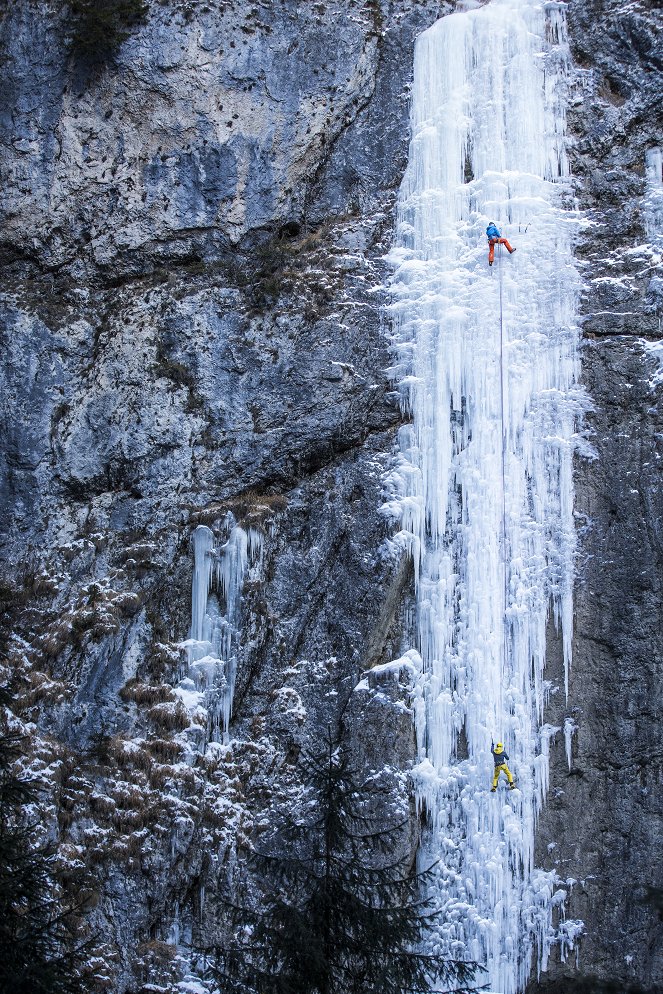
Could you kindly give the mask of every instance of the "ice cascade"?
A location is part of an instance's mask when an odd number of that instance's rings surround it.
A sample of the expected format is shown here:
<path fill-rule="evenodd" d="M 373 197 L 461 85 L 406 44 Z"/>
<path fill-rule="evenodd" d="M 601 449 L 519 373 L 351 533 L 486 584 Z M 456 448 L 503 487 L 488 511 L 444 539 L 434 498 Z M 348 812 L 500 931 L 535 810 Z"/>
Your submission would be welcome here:
<path fill-rule="evenodd" d="M 645 170 L 647 190 L 644 205 L 645 228 L 648 240 L 660 251 L 663 241 L 663 150 L 657 146 L 645 152 Z"/>
<path fill-rule="evenodd" d="M 565 142 L 568 58 L 564 4 L 534 0 L 494 0 L 444 17 L 418 38 L 415 55 L 409 163 L 400 192 L 397 244 L 393 252 L 394 375 L 411 422 L 400 430 L 398 463 L 388 482 L 386 512 L 401 523 L 397 538 L 409 548 L 415 563 L 421 667 L 416 708 L 419 761 L 413 773 L 418 804 L 429 824 L 422 859 L 437 863 L 434 893 L 444 914 L 430 939 L 431 949 L 485 965 L 490 991 L 511 994 L 524 990 L 533 959 L 545 970 L 551 944 L 558 942 L 563 957 L 581 926 L 563 921 L 563 897 L 554 874 L 534 866 L 535 821 L 548 789 L 548 743 L 560 730 L 542 722 L 549 685 L 544 676 L 547 630 L 553 621 L 561 636 L 566 680 L 571 657 L 574 531 L 572 464 L 579 408 L 576 308 L 579 280 L 571 253 L 579 219 L 572 207 Z M 519 789 L 492 793 L 491 739 L 503 741 Z M 492 269 L 488 268 L 485 228 L 493 220 L 518 251 L 512 257 L 500 246 Z"/>
<path fill-rule="evenodd" d="M 192 584 L 191 629 L 189 638 L 181 644 L 187 655 L 187 675 L 179 685 L 185 698 L 190 685 L 192 692 L 193 701 L 204 696 L 206 708 L 212 716 L 212 739 L 226 736 L 230 721 L 239 652 L 241 594 L 247 568 L 261 559 L 263 535 L 252 527 L 246 531 L 229 515 L 225 523 L 226 539 L 216 547 L 213 532 L 206 525 L 199 525 L 192 534 L 194 561 Z"/>

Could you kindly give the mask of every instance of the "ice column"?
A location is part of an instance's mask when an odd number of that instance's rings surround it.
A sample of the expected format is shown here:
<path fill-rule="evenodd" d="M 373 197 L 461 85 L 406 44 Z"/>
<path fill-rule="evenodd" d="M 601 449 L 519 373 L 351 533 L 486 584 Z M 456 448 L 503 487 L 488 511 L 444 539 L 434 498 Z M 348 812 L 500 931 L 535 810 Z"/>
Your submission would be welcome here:
<path fill-rule="evenodd" d="M 237 666 L 241 592 L 248 561 L 249 535 L 230 518 L 227 522 L 228 537 L 219 547 L 215 547 L 214 535 L 208 527 L 201 525 L 196 528 L 192 537 L 194 560 L 192 587 L 192 617 L 190 637 L 183 645 L 187 652 L 188 670 L 186 681 L 191 682 L 197 691 L 205 692 L 207 708 L 212 712 L 216 732 L 225 736 L 229 727 Z M 258 544 L 252 531 L 253 546 Z"/>
<path fill-rule="evenodd" d="M 561 630 L 566 668 L 570 663 L 574 548 L 572 459 L 578 409 L 576 304 L 578 279 L 571 252 L 577 218 L 570 206 L 565 138 L 567 50 L 564 5 L 532 0 L 494 0 L 489 4 L 445 17 L 419 38 L 415 56 L 410 157 L 400 196 L 397 246 L 393 252 L 394 375 L 412 422 L 401 430 L 398 465 L 391 477 L 387 513 L 400 518 L 400 539 L 409 545 L 415 561 L 422 668 L 418 714 L 419 763 L 414 772 L 419 806 L 427 812 L 429 829 L 422 859 L 438 863 L 435 895 L 445 915 L 430 940 L 432 949 L 480 961 L 487 969 L 490 989 L 508 994 L 524 990 L 533 956 L 543 969 L 555 934 L 552 909 L 561 900 L 552 875 L 534 868 L 534 823 L 548 784 L 548 743 L 557 730 L 542 724 L 547 685 L 544 678 L 547 625 L 551 616 Z M 503 740 L 518 782 L 517 792 L 491 794 L 491 738 Z M 492 271 L 488 266 L 485 227 L 494 220 L 518 251 L 512 257 L 500 248 Z"/>
<path fill-rule="evenodd" d="M 190 638 L 202 642 L 209 639 L 210 632 L 206 630 L 206 618 L 207 597 L 211 585 L 214 541 L 213 534 L 209 528 L 201 525 L 196 528 L 192 537 L 192 542 L 194 554 L 194 568 L 192 582 L 192 618 Z"/>
<path fill-rule="evenodd" d="M 647 184 L 647 193 L 644 204 L 644 214 L 646 234 L 650 242 L 660 250 L 663 240 L 663 152 L 661 148 L 656 147 L 647 151 L 645 158 L 645 168 Z"/>

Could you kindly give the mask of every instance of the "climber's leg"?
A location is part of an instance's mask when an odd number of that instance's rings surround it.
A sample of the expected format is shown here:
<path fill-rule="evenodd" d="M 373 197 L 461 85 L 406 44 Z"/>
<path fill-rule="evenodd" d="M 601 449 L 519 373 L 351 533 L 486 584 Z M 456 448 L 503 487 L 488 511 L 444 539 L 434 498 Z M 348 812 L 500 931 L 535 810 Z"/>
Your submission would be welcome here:
<path fill-rule="evenodd" d="M 505 762 L 500 768 L 505 774 L 511 787 L 514 785 L 513 777 L 508 767 Z"/>

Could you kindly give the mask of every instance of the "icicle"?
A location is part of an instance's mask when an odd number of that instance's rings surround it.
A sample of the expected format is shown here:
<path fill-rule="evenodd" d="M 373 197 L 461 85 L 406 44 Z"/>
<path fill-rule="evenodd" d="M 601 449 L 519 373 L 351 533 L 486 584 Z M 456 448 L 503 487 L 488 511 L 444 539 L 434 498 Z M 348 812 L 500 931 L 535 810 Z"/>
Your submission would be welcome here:
<path fill-rule="evenodd" d="M 420 759 L 413 773 L 418 809 L 426 811 L 431 830 L 422 858 L 439 867 L 436 895 L 446 919 L 430 938 L 431 948 L 486 964 L 491 990 L 515 994 L 526 986 L 533 955 L 544 969 L 555 932 L 552 923 L 554 875 L 534 870 L 534 825 L 548 786 L 548 743 L 556 730 L 542 724 L 547 685 L 543 675 L 550 608 L 561 630 L 566 676 L 571 658 L 574 530 L 572 464 L 578 415 L 576 302 L 579 283 L 571 252 L 577 217 L 564 202 L 570 195 L 565 139 L 567 50 L 564 5 L 525 0 L 494 0 L 489 4 L 444 17 L 418 39 L 415 55 L 410 160 L 400 193 L 397 245 L 393 251 L 394 367 L 403 407 L 413 418 L 399 433 L 399 458 L 386 483 L 385 515 L 401 529 L 394 540 L 412 552 L 417 586 L 419 647 L 423 667 L 414 696 Z M 504 742 L 520 788 L 508 796 L 490 794 L 491 736 Z M 500 248 L 493 271 L 488 268 L 485 228 L 493 219 L 519 251 L 512 259 Z M 468 758 L 458 757 L 457 741 L 463 729 Z"/>
<path fill-rule="evenodd" d="M 578 727 L 572 717 L 566 717 L 564 723 L 564 729 L 565 747 L 569 771 L 572 767 L 572 742 L 573 736 L 578 729 Z"/>
<path fill-rule="evenodd" d="M 193 533 L 194 566 L 192 585 L 192 618 L 190 638 L 181 645 L 187 650 L 188 672 L 178 689 L 179 696 L 192 708 L 201 703 L 203 696 L 210 718 L 212 739 L 226 736 L 230 721 L 238 659 L 238 640 L 241 617 L 241 595 L 249 558 L 262 557 L 262 534 L 251 528 L 248 535 L 229 514 L 226 525 L 229 529 L 228 540 L 216 549 L 212 531 L 205 526 L 198 526 Z M 190 677 L 195 683 L 196 692 L 192 694 Z"/>
<path fill-rule="evenodd" d="M 175 902 L 173 919 L 168 936 L 168 943 L 175 946 L 179 945 L 181 928 L 180 925 L 180 911 L 179 902 Z"/>
<path fill-rule="evenodd" d="M 192 620 L 190 637 L 195 640 L 201 641 L 205 639 L 204 627 L 208 593 L 210 587 L 212 572 L 212 552 L 214 544 L 213 532 L 202 524 L 195 529 L 192 538 L 194 553 L 194 568 L 192 584 Z"/>
<path fill-rule="evenodd" d="M 647 191 L 644 203 L 644 212 L 645 228 L 648 240 L 660 250 L 663 240 L 663 152 L 661 148 L 656 147 L 649 150 L 645 156 L 645 171 L 647 186 Z"/>
<path fill-rule="evenodd" d="M 261 566 L 265 537 L 264 532 L 256 528 L 250 527 L 247 534 L 248 557 L 251 562 Z"/>

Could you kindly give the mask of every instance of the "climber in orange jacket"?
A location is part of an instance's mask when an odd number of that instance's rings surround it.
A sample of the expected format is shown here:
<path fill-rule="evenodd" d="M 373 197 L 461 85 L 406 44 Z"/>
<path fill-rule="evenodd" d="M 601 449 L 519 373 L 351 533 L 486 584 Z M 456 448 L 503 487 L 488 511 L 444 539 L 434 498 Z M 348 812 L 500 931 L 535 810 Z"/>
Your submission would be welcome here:
<path fill-rule="evenodd" d="M 496 244 L 504 244 L 510 254 L 512 254 L 517 250 L 511 246 L 507 239 L 502 237 L 498 229 L 492 220 L 486 230 L 486 233 L 489 244 L 489 252 L 488 261 L 490 266 L 492 266 L 494 261 L 494 250 Z"/>
<path fill-rule="evenodd" d="M 491 792 L 496 792 L 499 777 L 502 772 L 506 775 L 511 790 L 515 789 L 515 783 L 512 775 L 507 765 L 509 757 L 505 752 L 503 744 L 499 741 L 496 746 L 491 741 L 491 749 L 494 760 L 494 774 Z"/>

